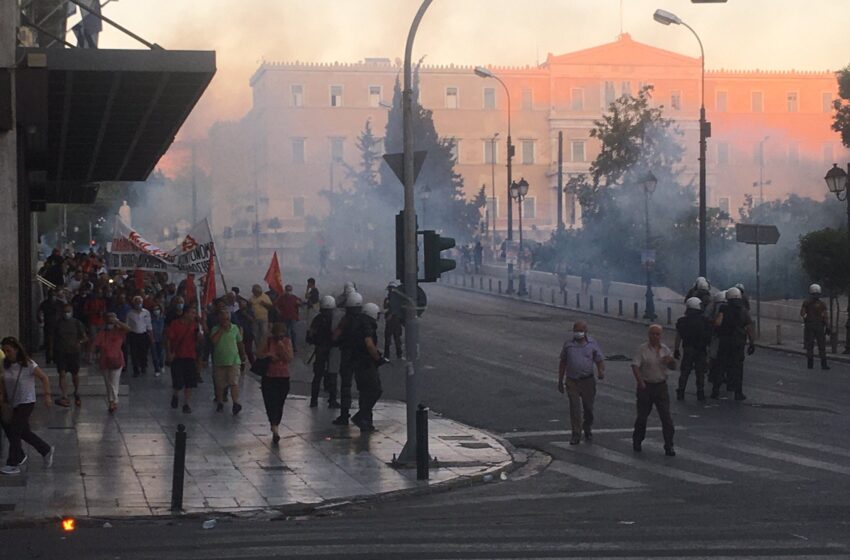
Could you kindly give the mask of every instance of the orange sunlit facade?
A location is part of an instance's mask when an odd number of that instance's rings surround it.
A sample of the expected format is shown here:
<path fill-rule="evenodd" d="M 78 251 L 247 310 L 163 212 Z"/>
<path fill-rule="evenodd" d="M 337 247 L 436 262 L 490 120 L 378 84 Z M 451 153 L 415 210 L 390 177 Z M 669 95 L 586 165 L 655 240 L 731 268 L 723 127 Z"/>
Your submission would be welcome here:
<path fill-rule="evenodd" d="M 348 185 L 345 165 L 355 166 L 358 158 L 355 142 L 368 119 L 376 136 L 383 136 L 394 87 L 402 69 L 398 61 L 368 59 L 353 64 L 263 63 L 252 78 L 253 108 L 241 121 L 214 126 L 210 140 L 215 230 L 229 227 L 234 234 L 249 233 L 255 218 L 261 225 L 276 216 L 286 231 L 304 231 L 327 211 L 320 190 Z M 625 33 L 612 43 L 562 55 L 551 55 L 536 67 L 490 69 L 504 81 L 510 94 L 514 179 L 525 178 L 530 184 L 523 217 L 528 236 L 544 239 L 556 224 L 558 133 L 564 133 L 564 182 L 572 174 L 586 172 L 600 147 L 588 134 L 611 101 L 622 94 L 635 93 L 644 85 L 653 85 L 653 101 L 682 128 L 685 151 L 681 183 L 698 184 L 698 127 L 701 60 L 641 44 Z M 705 79 L 705 103 L 714 133 L 708 142 L 708 203 L 736 217 L 747 193 L 770 200 L 796 193 L 821 199 L 824 192 L 822 176 L 833 161 L 844 161 L 847 155 L 831 128 L 831 102 L 838 94 L 833 72 L 773 72 L 709 70 Z M 463 176 L 468 197 L 485 185 L 498 232 L 506 230 L 506 148 L 508 105 L 504 89 L 496 80 L 475 76 L 472 67 L 450 66 L 423 66 L 420 71 L 420 102 L 432 111 L 438 134 L 454 140 L 458 171 Z M 564 218 L 567 226 L 580 225 L 580 213 L 569 194 L 564 197 Z"/>

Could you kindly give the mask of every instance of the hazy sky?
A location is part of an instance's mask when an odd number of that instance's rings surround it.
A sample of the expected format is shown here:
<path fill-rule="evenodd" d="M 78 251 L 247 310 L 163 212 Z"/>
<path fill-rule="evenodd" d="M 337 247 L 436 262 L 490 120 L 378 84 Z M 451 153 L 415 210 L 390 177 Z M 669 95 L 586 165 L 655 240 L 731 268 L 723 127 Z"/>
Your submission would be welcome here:
<path fill-rule="evenodd" d="M 104 10 L 104 14 L 165 49 L 212 49 L 217 51 L 218 74 L 181 134 L 187 137 L 202 135 L 214 121 L 239 118 L 250 106 L 249 78 L 261 61 L 292 61 L 353 62 L 368 57 L 402 57 L 404 40 L 420 0 L 114 0 Z M 693 56 L 699 56 L 698 44 L 688 30 L 680 26 L 662 26 L 651 19 L 656 7 L 672 11 L 695 28 L 705 44 L 707 68 L 833 70 L 850 63 L 850 41 L 847 32 L 850 21 L 850 0 L 730 0 L 725 4 L 694 5 L 688 0 L 623 0 L 623 30 L 631 34 L 635 40 Z M 419 30 L 413 56 L 427 55 L 427 63 L 525 65 L 544 60 L 548 51 L 558 54 L 614 41 L 620 31 L 620 0 L 434 0 Z M 145 48 L 140 44 L 106 25 L 101 38 L 100 48 Z"/>

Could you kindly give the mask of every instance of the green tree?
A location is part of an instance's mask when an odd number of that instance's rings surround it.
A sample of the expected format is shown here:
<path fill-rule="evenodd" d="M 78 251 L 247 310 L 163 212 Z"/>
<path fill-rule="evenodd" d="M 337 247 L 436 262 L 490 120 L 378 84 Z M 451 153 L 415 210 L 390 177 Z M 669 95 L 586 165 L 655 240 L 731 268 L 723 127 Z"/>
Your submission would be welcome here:
<path fill-rule="evenodd" d="M 836 73 L 839 91 L 839 99 L 833 100 L 833 105 L 836 112 L 833 118 L 832 129 L 840 134 L 842 142 L 845 147 L 850 147 L 850 64 Z"/>
<path fill-rule="evenodd" d="M 811 281 L 819 283 L 832 297 L 847 292 L 847 288 L 850 284 L 850 269 L 847 265 L 847 256 L 850 252 L 850 243 L 846 230 L 840 229 L 825 228 L 825 229 L 813 231 L 800 238 L 799 245 L 799 252 L 802 266 Z"/>

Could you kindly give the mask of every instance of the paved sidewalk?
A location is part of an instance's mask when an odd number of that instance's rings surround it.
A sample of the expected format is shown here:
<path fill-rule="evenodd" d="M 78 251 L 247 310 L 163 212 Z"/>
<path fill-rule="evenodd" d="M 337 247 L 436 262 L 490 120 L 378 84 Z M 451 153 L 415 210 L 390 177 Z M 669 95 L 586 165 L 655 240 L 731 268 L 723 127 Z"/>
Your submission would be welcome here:
<path fill-rule="evenodd" d="M 511 464 L 512 457 L 502 444 L 487 433 L 432 414 L 429 425 L 430 452 L 442 466 L 431 471 L 431 481 L 417 482 L 414 469 L 396 470 L 387 464 L 405 441 L 405 406 L 398 402 L 380 402 L 375 410 L 376 433 L 361 436 L 358 427 L 336 427 L 330 423 L 338 411 L 329 410 L 323 401 L 317 409 L 309 409 L 307 398 L 290 394 L 285 407 L 279 447 L 273 448 L 258 383 L 250 373 L 243 380 L 243 412 L 233 418 L 228 405 L 223 413 L 215 413 L 209 373 L 193 397 L 193 414 L 170 409 L 170 380 L 166 374 L 157 379 L 150 373 L 136 380 L 122 375 L 122 383 L 129 383 L 129 396 L 122 397 L 117 415 L 109 416 L 102 396 L 84 396 L 81 408 L 46 410 L 40 401 L 34 419 L 34 429 L 57 449 L 53 469 L 44 469 L 40 456 L 28 447 L 29 459 L 23 475 L 0 477 L 0 523 L 65 515 L 114 517 L 170 514 L 174 438 L 177 424 L 184 423 L 188 434 L 184 504 L 185 512 L 234 512 L 377 496 L 385 493 L 409 490 L 499 471 Z M 307 368 L 296 358 L 293 379 L 307 380 Z M 403 375 L 401 368 L 383 367 L 382 375 Z M 89 387 L 95 388 L 96 374 L 92 375 Z"/>

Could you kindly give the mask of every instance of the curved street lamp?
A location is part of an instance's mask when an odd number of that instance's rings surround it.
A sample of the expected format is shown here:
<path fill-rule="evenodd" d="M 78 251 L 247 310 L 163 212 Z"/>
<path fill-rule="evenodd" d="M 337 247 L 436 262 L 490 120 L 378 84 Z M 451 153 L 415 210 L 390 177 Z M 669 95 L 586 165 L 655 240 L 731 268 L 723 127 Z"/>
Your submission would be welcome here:
<path fill-rule="evenodd" d="M 652 267 L 655 260 L 650 260 L 650 241 L 651 235 L 649 209 L 649 198 L 654 193 L 657 186 L 657 179 L 650 170 L 639 181 L 644 191 L 645 197 L 645 248 L 646 254 L 644 264 L 646 271 L 645 311 L 643 318 L 653 322 L 657 317 L 655 310 L 654 299 L 654 294 L 652 288 Z"/>
<path fill-rule="evenodd" d="M 507 183 L 508 196 L 507 205 L 507 241 L 513 240 L 512 228 L 513 218 L 512 199 L 510 193 L 510 188 L 513 182 L 512 177 L 512 158 L 514 154 L 514 148 L 512 143 L 511 130 L 511 99 L 509 90 L 504 81 L 490 70 L 482 66 L 476 66 L 474 69 L 474 74 L 482 78 L 491 78 L 499 82 L 504 89 L 507 101 Z M 513 280 L 513 264 L 508 263 L 508 284 L 507 293 L 511 294 L 514 293 Z"/>
<path fill-rule="evenodd" d="M 529 183 L 522 177 L 519 182 L 512 182 L 509 189 L 510 198 L 517 201 L 519 216 L 519 252 L 518 263 L 520 263 L 519 286 L 517 294 L 521 296 L 529 295 L 526 288 L 526 278 L 524 264 L 524 253 L 523 236 L 522 215 L 523 211 L 522 207 L 522 203 L 527 195 L 529 188 Z"/>
<path fill-rule="evenodd" d="M 703 45 L 696 31 L 675 14 L 658 8 L 653 15 L 653 19 L 657 22 L 664 25 L 681 25 L 689 29 L 698 41 L 701 53 L 701 94 L 699 150 L 700 148 L 699 164 L 699 276 L 707 277 L 707 251 L 706 247 L 707 231 L 707 209 L 706 164 L 707 138 L 711 136 L 710 124 L 706 120 L 705 103 L 705 57 Z"/>

